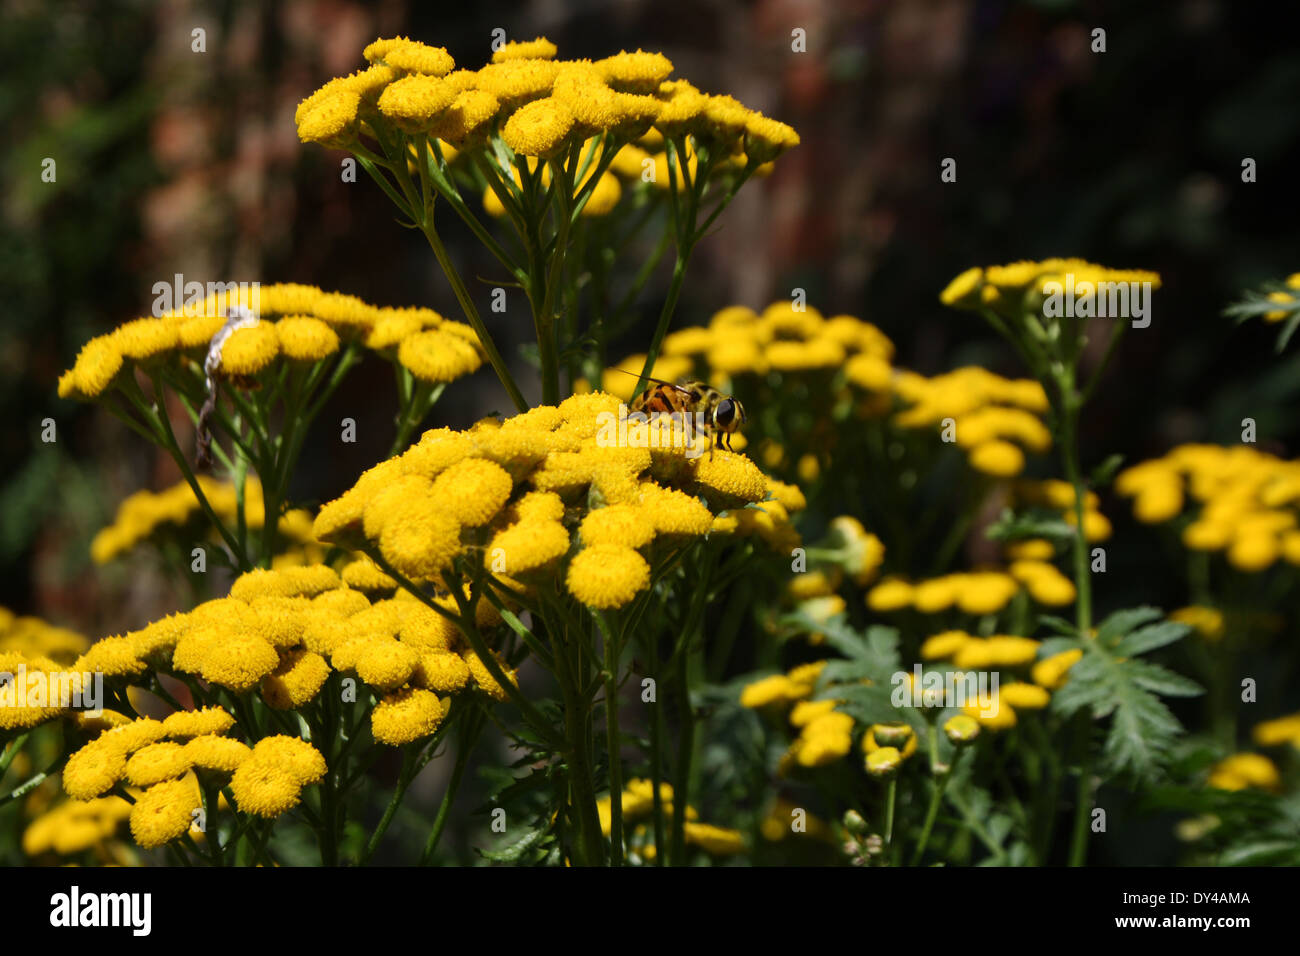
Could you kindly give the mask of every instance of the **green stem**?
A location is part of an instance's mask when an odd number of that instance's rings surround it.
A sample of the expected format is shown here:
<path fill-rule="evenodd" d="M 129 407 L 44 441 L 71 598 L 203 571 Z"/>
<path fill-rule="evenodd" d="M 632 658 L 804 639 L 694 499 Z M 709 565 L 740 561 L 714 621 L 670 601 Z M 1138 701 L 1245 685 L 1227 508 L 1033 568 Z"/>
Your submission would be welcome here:
<path fill-rule="evenodd" d="M 604 640 L 604 659 L 606 728 L 611 806 L 611 865 L 617 867 L 623 864 L 623 835 L 621 797 L 622 791 L 621 751 L 618 712 L 618 687 L 619 637 L 602 617 L 601 621 Z"/>
<path fill-rule="evenodd" d="M 481 711 L 476 708 L 468 717 L 463 728 L 454 767 L 431 831 L 425 844 L 419 865 L 428 865 L 432 859 L 450 816 L 450 812 L 467 766 L 484 724 L 484 718 Z"/>

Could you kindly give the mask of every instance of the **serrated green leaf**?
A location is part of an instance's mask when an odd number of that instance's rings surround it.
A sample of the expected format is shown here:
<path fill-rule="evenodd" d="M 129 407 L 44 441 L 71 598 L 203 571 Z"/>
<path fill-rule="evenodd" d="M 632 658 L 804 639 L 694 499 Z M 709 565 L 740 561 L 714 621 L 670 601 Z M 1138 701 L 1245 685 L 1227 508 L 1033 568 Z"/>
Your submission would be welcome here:
<path fill-rule="evenodd" d="M 1098 626 L 1096 640 L 1108 644 L 1116 638 L 1120 637 L 1149 622 L 1162 618 L 1163 614 L 1160 609 L 1148 606 L 1142 606 L 1113 612 Z"/>
<path fill-rule="evenodd" d="M 1173 621 L 1164 621 L 1157 624 L 1150 625 L 1128 633 L 1115 647 L 1115 655 L 1120 656 L 1136 656 L 1178 641 L 1188 634 L 1191 629 L 1188 625 Z"/>
<path fill-rule="evenodd" d="M 1164 696 L 1179 697 L 1195 697 L 1204 693 L 1204 688 L 1196 682 L 1159 665 L 1145 661 L 1130 661 L 1128 667 L 1134 682 L 1145 689 Z"/>

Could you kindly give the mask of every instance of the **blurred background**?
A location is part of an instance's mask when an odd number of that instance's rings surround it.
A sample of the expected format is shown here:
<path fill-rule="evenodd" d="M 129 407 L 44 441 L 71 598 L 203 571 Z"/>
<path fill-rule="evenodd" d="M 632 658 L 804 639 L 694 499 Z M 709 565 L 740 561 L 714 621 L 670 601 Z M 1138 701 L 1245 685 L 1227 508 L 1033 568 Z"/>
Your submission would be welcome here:
<path fill-rule="evenodd" d="M 1238 442 L 1243 416 L 1257 420 L 1260 448 L 1285 456 L 1296 446 L 1300 358 L 1272 354 L 1276 327 L 1234 324 L 1219 313 L 1245 287 L 1295 272 L 1293 171 L 1300 156 L 1300 50 L 1255 4 L 1214 0 L 1161 4 L 1056 0 L 689 0 L 543 0 L 522 4 L 323 0 L 135 3 L 0 1 L 0 126 L 4 188 L 0 206 L 0 605 L 96 636 L 128 631 L 182 604 L 143 553 L 98 571 L 89 561 L 88 542 L 130 492 L 177 482 L 174 466 L 101 410 L 57 399 L 55 382 L 85 340 L 151 308 L 154 283 L 173 279 L 312 283 L 384 305 L 423 305 L 460 316 L 421 235 L 396 227 L 391 206 L 368 180 L 340 182 L 341 153 L 299 145 L 292 116 L 298 102 L 328 78 L 358 69 L 366 42 L 399 33 L 447 48 L 462 66 L 487 61 L 494 27 L 516 40 L 548 35 L 566 58 L 604 56 L 622 49 L 661 49 L 703 91 L 728 93 L 798 129 L 803 144 L 739 197 L 697 252 L 675 325 L 699 323 L 725 304 L 763 305 L 800 287 L 818 310 L 869 318 L 898 344 L 897 363 L 930 374 L 970 363 L 1021 376 L 1014 355 L 975 318 L 940 307 L 937 293 L 966 266 L 1059 255 L 1161 272 L 1150 328 L 1132 332 L 1086 420 L 1084 468 L 1118 450 L 1131 463 L 1186 441 Z M 390 370 L 379 364 L 356 371 L 319 422 L 357 419 L 359 442 L 309 441 L 295 496 L 305 505 L 334 497 L 388 449 L 394 390 Z M 1185 601 L 1178 575 L 1110 503 L 1117 529 L 1102 610 L 1141 599 L 1170 607 Z M 506 403 L 488 369 L 440 401 L 427 425 L 465 426 Z M 486 303 L 494 269 L 455 221 L 445 236 Z M 507 355 L 531 332 L 521 304 L 513 315 L 486 315 Z M 667 269 L 642 297 L 645 335 L 662 301 Z M 957 182 L 939 181 L 944 158 L 957 160 Z M 41 421 L 55 419 L 58 441 L 41 443 Z M 1241 182 L 1243 158 L 1257 161 L 1257 182 Z M 1104 28 L 1106 52 L 1091 52 L 1093 29 Z M 616 354 L 644 350 L 646 342 L 631 335 Z M 794 30 L 804 30 L 807 52 L 791 51 Z M 56 181 L 42 181 L 44 159 L 55 159 Z M 194 52 L 193 30 L 203 29 L 205 52 Z M 517 360 L 536 400 L 535 377 Z"/>

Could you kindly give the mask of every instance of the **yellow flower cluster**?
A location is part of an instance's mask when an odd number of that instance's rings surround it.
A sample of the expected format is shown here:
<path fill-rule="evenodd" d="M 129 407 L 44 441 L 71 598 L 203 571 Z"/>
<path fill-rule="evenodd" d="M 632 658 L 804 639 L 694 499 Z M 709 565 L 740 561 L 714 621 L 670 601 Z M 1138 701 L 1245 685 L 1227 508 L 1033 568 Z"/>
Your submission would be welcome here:
<path fill-rule="evenodd" d="M 264 737 L 252 746 L 226 734 L 234 725 L 234 718 L 218 707 L 196 711 L 177 711 L 161 721 L 149 718 L 129 719 L 107 711 L 109 727 L 70 756 L 62 776 L 65 791 L 78 803 L 68 804 L 76 814 L 78 806 L 108 807 L 116 797 L 103 797 L 117 786 L 128 786 L 135 799 L 129 808 L 130 829 L 136 842 L 147 850 L 182 838 L 191 828 L 195 812 L 202 804 L 196 771 L 227 778 L 238 810 L 270 818 L 284 813 L 299 803 L 302 787 L 322 780 L 326 769 L 324 759 L 312 745 L 293 736 Z"/>
<path fill-rule="evenodd" d="M 69 630 L 53 626 L 36 617 L 15 615 L 6 608 L 0 606 L 0 674 L 8 674 L 4 693 L 13 697 L 0 705 L 0 731 L 25 730 L 71 712 L 64 704 L 63 693 L 71 695 L 82 690 L 80 673 L 88 669 L 77 666 L 90 642 L 85 637 Z M 70 695 L 66 703 L 73 703 Z"/>
<path fill-rule="evenodd" d="M 631 140 L 653 127 L 664 136 L 688 135 L 737 158 L 739 163 L 765 163 L 800 142 L 795 130 L 745 107 L 730 96 L 705 95 L 685 80 L 669 80 L 674 65 L 660 53 L 624 52 L 600 60 L 556 61 L 556 47 L 544 38 L 509 45 L 494 53 L 492 62 L 477 70 L 457 69 L 446 50 L 401 37 L 376 40 L 363 51 L 371 66 L 352 75 L 331 80 L 300 103 L 294 118 L 302 141 L 344 148 L 386 124 L 409 134 L 428 134 L 462 149 L 479 145 L 495 134 L 517 155 L 548 157 L 592 136 L 609 132 Z"/>
<path fill-rule="evenodd" d="M 959 671 L 1028 670 L 1032 682 L 1017 680 L 1000 684 L 990 700 L 968 701 L 964 708 L 965 714 L 993 731 L 1016 725 L 1017 711 L 1045 709 L 1050 702 L 1050 691 L 1060 689 L 1068 679 L 1068 671 L 1082 658 L 1082 652 L 1075 648 L 1038 661 L 1039 642 L 1029 638 L 1009 635 L 996 635 L 980 638 L 963 631 L 946 631 L 927 638 L 920 650 L 921 659 L 928 661 L 946 661 Z"/>
<path fill-rule="evenodd" d="M 1252 730 L 1252 737 L 1257 745 L 1266 747 L 1288 744 L 1300 751 L 1300 712 L 1259 723 Z"/>
<path fill-rule="evenodd" d="M 742 690 L 740 700 L 742 706 L 754 709 L 766 708 L 779 709 L 791 708 L 788 715 L 789 723 L 800 732 L 780 763 L 779 770 L 783 775 L 795 767 L 811 768 L 828 764 L 844 757 L 852 748 L 853 718 L 835 709 L 838 702 L 832 699 L 810 700 L 826 662 L 822 660 L 797 666 L 787 673 L 768 676 L 746 685 Z"/>
<path fill-rule="evenodd" d="M 974 616 L 1000 613 L 1022 590 L 1037 604 L 1052 607 L 1071 605 L 1077 596 L 1073 582 L 1046 560 L 1023 559 L 1012 561 L 1006 570 L 982 570 L 952 573 L 915 582 L 896 576 L 887 577 L 866 594 L 866 604 L 872 611 L 890 613 L 910 608 L 924 614 L 936 614 L 951 610 Z"/>
<path fill-rule="evenodd" d="M 250 571 L 237 578 L 228 597 L 207 601 L 189 612 L 170 616 L 139 631 L 99 641 L 78 662 L 76 668 L 103 672 L 107 677 L 137 675 L 150 666 L 189 673 L 241 695 L 258 689 L 267 706 L 281 710 L 301 708 L 316 697 L 334 669 L 355 675 L 380 697 L 370 719 L 375 739 L 396 746 L 433 734 L 451 704 L 446 696 L 475 685 L 499 700 L 506 694 L 448 619 L 408 595 L 371 601 L 364 590 L 348 586 L 330 566 L 314 565 Z M 479 627 L 494 627 L 501 619 L 486 601 L 479 606 Z M 448 595 L 437 600 L 438 605 L 454 613 L 454 600 Z"/>
<path fill-rule="evenodd" d="M 16 615 L 7 608 L 0 606 L 0 654 L 17 653 L 29 658 L 44 658 L 61 663 L 70 663 L 90 645 L 88 639 L 79 633 L 52 625 L 38 617 Z"/>
<path fill-rule="evenodd" d="M 1269 758 L 1255 753 L 1245 752 L 1232 755 L 1220 761 L 1213 766 L 1207 779 L 1207 786 L 1222 790 L 1235 791 L 1251 788 L 1273 791 L 1279 789 L 1281 779 L 1277 767 Z"/>
<path fill-rule="evenodd" d="M 1207 641 L 1212 642 L 1220 640 L 1225 632 L 1225 621 L 1223 612 L 1207 606 L 1193 605 L 1172 611 L 1168 616 L 1169 620 L 1186 624 Z"/>
<path fill-rule="evenodd" d="M 980 367 L 965 367 L 931 378 L 901 370 L 894 381 L 894 391 L 908 407 L 894 416 L 894 423 L 905 428 L 942 428 L 943 437 L 954 442 L 965 451 L 972 468 L 998 478 L 1021 474 L 1025 465 L 1025 450 L 1041 455 L 1051 448 L 1051 434 L 1040 417 L 1050 408 L 1041 383 L 1031 380 L 1008 380 Z"/>
<path fill-rule="evenodd" d="M 720 385 L 739 375 L 770 373 L 829 373 L 844 367 L 848 380 L 871 392 L 886 392 L 891 388 L 894 345 L 875 325 L 847 314 L 827 318 L 810 305 L 798 309 L 788 300 L 777 300 L 758 313 L 745 306 L 730 306 L 717 312 L 706 327 L 688 327 L 665 336 L 652 376 L 669 381 L 698 374 Z M 603 376 L 604 389 L 627 399 L 637 382 L 625 372 L 639 375 L 646 355 L 631 355 Z"/>
<path fill-rule="evenodd" d="M 893 366 L 894 344 L 873 324 L 846 314 L 826 318 L 811 305 L 798 310 L 789 300 L 779 300 L 758 313 L 745 306 L 730 306 L 717 312 L 706 326 L 685 328 L 666 336 L 651 376 L 668 382 L 698 377 L 724 389 L 743 376 L 773 373 L 829 375 L 866 394 L 857 398 L 851 389 L 839 388 L 839 397 L 852 402 L 858 418 L 879 417 L 900 406 L 891 419 L 897 427 L 936 429 L 966 452 L 973 468 L 1002 478 L 1023 472 L 1026 452 L 1043 453 L 1051 447 L 1052 438 L 1041 417 L 1050 409 L 1046 393 L 1036 380 L 1010 380 L 978 367 L 963 368 L 931 378 Z M 603 388 L 622 397 L 630 397 L 647 356 L 631 355 L 604 373 Z M 784 463 L 784 449 L 766 442 L 760 449 L 765 464 L 776 468 Z M 800 478 L 811 481 L 821 470 L 816 455 L 799 463 Z"/>
<path fill-rule="evenodd" d="M 403 576 L 418 581 L 438 580 L 456 559 L 473 553 L 485 571 L 527 585 L 535 576 L 564 581 L 569 593 L 582 603 L 601 610 L 625 606 L 650 585 L 650 557 L 659 543 L 671 549 L 709 535 L 755 535 L 777 548 L 798 540 L 789 523 L 789 505 L 799 504 L 744 456 L 720 450 L 710 459 L 704 435 L 689 449 L 684 435 L 656 429 L 656 423 L 618 423 L 619 400 L 611 394 L 596 392 L 572 396 L 557 407 L 543 405 L 502 421 L 487 419 L 467 430 L 431 429 L 408 451 L 365 472 L 350 491 L 324 506 L 314 522 L 316 537 L 347 547 L 371 549 Z"/>
<path fill-rule="evenodd" d="M 161 531 L 180 529 L 202 510 L 198 499 L 188 482 L 181 482 L 160 492 L 144 490 L 133 493 L 121 502 L 112 523 L 98 531 L 91 543 L 91 555 L 96 564 L 106 564 L 131 550 Z M 234 485 L 200 474 L 196 480 L 216 515 L 224 521 L 234 522 L 239 509 Z M 249 529 L 261 528 L 264 522 L 264 508 L 260 483 L 254 478 L 248 478 L 245 490 L 245 518 Z"/>
<path fill-rule="evenodd" d="M 1027 293 L 1041 295 L 1045 284 L 1051 282 L 1065 283 L 1067 275 L 1073 277 L 1074 288 L 1081 293 L 1090 287 L 1095 291 L 1099 283 L 1150 283 L 1153 289 L 1160 288 L 1161 280 L 1158 274 L 1150 271 L 1113 269 L 1075 258 L 1051 258 L 1041 261 L 1020 261 L 1004 265 L 970 268 L 954 278 L 938 297 L 943 304 L 957 308 L 972 309 L 987 307 L 998 309 L 1008 304 L 1016 307 Z"/>
<path fill-rule="evenodd" d="M 1200 505 L 1193 518 L 1182 530 L 1182 542 L 1189 550 L 1225 553 L 1228 563 L 1244 572 L 1258 572 L 1269 568 L 1281 558 L 1290 564 L 1300 565 L 1300 530 L 1297 526 L 1297 508 L 1300 504 L 1300 462 L 1286 461 L 1249 447 L 1190 444 L 1175 448 L 1161 458 L 1143 462 L 1120 473 L 1114 482 L 1117 493 L 1133 499 L 1133 515 L 1141 522 L 1151 524 L 1167 522 Z"/>
<path fill-rule="evenodd" d="M 136 364 L 148 368 L 176 358 L 188 359 L 201 369 L 208 347 L 226 323 L 229 308 L 238 304 L 261 318 L 256 324 L 235 330 L 222 346 L 221 374 L 237 378 L 260 375 L 279 358 L 296 363 L 315 363 L 331 356 L 346 343 L 357 343 L 405 366 L 421 381 L 444 383 L 476 371 L 483 362 L 476 335 L 468 325 L 450 320 L 427 308 L 375 307 L 356 297 L 293 283 L 262 286 L 250 285 L 218 291 L 159 317 L 134 319 L 85 343 L 73 367 L 59 379 L 59 396 L 93 401 L 111 387 L 121 371 Z"/>
<path fill-rule="evenodd" d="M 745 843 L 741 831 L 698 822 L 698 811 L 687 805 L 683 829 L 686 844 L 699 847 L 714 856 L 733 855 L 744 851 Z M 625 825 L 647 819 L 654 811 L 654 787 L 651 781 L 639 778 L 629 780 L 620 796 L 622 816 Z M 633 827 L 631 842 L 635 850 L 646 859 L 654 859 L 657 849 L 652 842 L 647 842 L 648 827 Z M 597 810 L 603 834 L 609 837 L 612 825 L 612 800 L 608 795 L 597 801 Z M 665 819 L 671 819 L 673 814 L 673 787 L 661 781 L 659 789 Z"/>
<path fill-rule="evenodd" d="M 111 858 L 106 846 L 117 834 L 122 823 L 127 820 L 131 812 L 131 803 L 119 796 L 108 796 L 87 801 L 67 800 L 60 802 L 31 822 L 23 832 L 22 845 L 24 854 L 31 859 L 51 852 L 63 856 L 72 856 L 88 850 L 99 850 L 104 857 Z"/>

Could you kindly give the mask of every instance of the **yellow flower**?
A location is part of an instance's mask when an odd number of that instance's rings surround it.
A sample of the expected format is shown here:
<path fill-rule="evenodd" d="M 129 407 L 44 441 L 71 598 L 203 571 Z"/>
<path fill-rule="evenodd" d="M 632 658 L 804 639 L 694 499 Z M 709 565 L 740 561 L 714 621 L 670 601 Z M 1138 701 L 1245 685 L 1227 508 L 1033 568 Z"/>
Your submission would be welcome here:
<path fill-rule="evenodd" d="M 815 717 L 806 724 L 792 749 L 794 758 L 801 766 L 810 767 L 821 766 L 842 758 L 852 749 L 851 732 L 853 725 L 852 717 L 836 710 Z"/>
<path fill-rule="evenodd" d="M 148 787 L 161 782 L 181 777 L 190 771 L 192 765 L 184 747 L 174 742 L 164 741 L 145 746 L 132 755 L 126 764 L 125 777 L 135 787 Z"/>
<path fill-rule="evenodd" d="M 435 119 L 451 106 L 458 93 L 453 87 L 436 76 L 419 73 L 413 73 L 399 79 L 388 85 L 378 99 L 377 105 L 381 113 L 407 132 L 416 133 L 429 130 Z"/>
<path fill-rule="evenodd" d="M 492 63 L 503 63 L 511 60 L 532 59 L 553 60 L 558 52 L 556 45 L 544 37 L 540 36 L 531 41 L 511 41 L 494 51 L 492 58 Z"/>
<path fill-rule="evenodd" d="M 633 548 L 643 547 L 651 541 L 655 534 L 655 528 L 641 507 L 623 504 L 617 504 L 593 510 L 584 518 L 579 527 L 579 533 L 585 545 L 612 545 Z"/>
<path fill-rule="evenodd" d="M 867 754 L 865 761 L 866 768 L 871 775 L 878 777 L 886 777 L 897 771 L 902 761 L 902 757 L 899 751 L 893 747 L 885 747 L 874 750 Z"/>
<path fill-rule="evenodd" d="M 544 157 L 553 155 L 565 146 L 574 122 L 573 115 L 563 103 L 552 97 L 546 97 L 526 104 L 510 116 L 502 130 L 502 138 L 517 155 Z"/>
<path fill-rule="evenodd" d="M 1224 635 L 1224 617 L 1221 611 L 1213 608 L 1202 606 L 1189 606 L 1172 611 L 1168 616 L 1170 620 L 1186 624 L 1208 641 L 1216 641 Z"/>
<path fill-rule="evenodd" d="M 400 70 L 440 77 L 450 73 L 455 67 L 454 61 L 445 48 L 432 47 L 420 42 L 399 38 L 378 57 L 389 66 Z"/>
<path fill-rule="evenodd" d="M 999 686 L 999 700 L 1016 709 L 1030 709 L 1037 710 L 1045 708 L 1050 701 L 1050 696 L 1046 690 L 1034 684 L 1019 682 L 1013 682 Z"/>
<path fill-rule="evenodd" d="M 416 580 L 430 578 L 450 565 L 460 548 L 460 526 L 453 515 L 448 512 L 445 503 L 430 497 L 407 499 L 392 510 L 392 519 L 386 523 L 378 543 L 379 550 L 393 568 L 406 577 Z"/>
<path fill-rule="evenodd" d="M 968 641 L 975 639 L 964 631 L 947 631 L 930 637 L 923 642 L 919 652 L 922 660 L 932 660 L 952 658 Z"/>
<path fill-rule="evenodd" d="M 969 702 L 963 707 L 964 715 L 977 720 L 981 726 L 993 731 L 1007 729 L 1015 726 L 1017 722 L 1016 712 L 1013 707 L 1001 699 L 1001 695 L 993 694 L 991 700 L 983 699 Z"/>
<path fill-rule="evenodd" d="M 595 65 L 602 73 L 609 84 L 616 89 L 638 93 L 654 93 L 673 71 L 673 64 L 662 53 L 644 52 L 638 49 L 635 53 L 624 52 L 596 61 Z"/>
<path fill-rule="evenodd" d="M 604 172 L 597 181 L 584 206 L 581 214 L 585 217 L 597 217 L 607 215 L 617 206 L 622 194 L 622 189 L 616 176 L 608 172 Z"/>
<path fill-rule="evenodd" d="M 1258 723 L 1252 730 L 1252 737 L 1259 746 L 1274 746 L 1289 743 L 1300 748 L 1300 713 Z"/>
<path fill-rule="evenodd" d="M 515 106 L 549 94 L 560 67 L 553 61 L 537 59 L 518 59 L 486 65 L 476 73 L 477 87 L 495 95 L 505 107 Z"/>
<path fill-rule="evenodd" d="M 223 734 L 235 725 L 233 717 L 221 707 L 214 706 L 192 711 L 176 711 L 161 722 L 162 733 L 171 738 L 188 738 L 202 736 Z"/>
<path fill-rule="evenodd" d="M 683 828 L 686 842 L 700 847 L 710 854 L 717 856 L 735 855 L 744 851 L 745 843 L 743 836 L 739 830 L 724 828 L 708 824 L 686 821 Z"/>
<path fill-rule="evenodd" d="M 362 101 L 361 93 L 347 84 L 343 77 L 330 82 L 303 100 L 296 109 L 295 120 L 300 141 L 307 143 L 317 143 L 330 147 L 343 146 L 356 138 L 358 115 Z"/>
<path fill-rule="evenodd" d="M 879 612 L 889 612 L 899 610 L 912 604 L 914 593 L 914 587 L 900 578 L 890 577 L 882 581 L 868 592 L 866 599 L 867 606 L 872 610 Z"/>
<path fill-rule="evenodd" d="M 953 306 L 974 304 L 973 294 L 978 290 L 983 278 L 983 268 L 973 267 L 964 271 L 951 281 L 940 294 L 940 301 L 945 305 Z"/>
<path fill-rule="evenodd" d="M 1031 670 L 1031 677 L 1035 683 L 1049 690 L 1056 690 L 1063 686 L 1068 678 L 1068 670 L 1083 657 L 1082 649 L 1074 648 L 1046 658 L 1036 663 Z"/>
<path fill-rule="evenodd" d="M 970 452 L 969 459 L 972 466 L 978 471 L 997 477 L 1011 477 L 1022 472 L 1025 464 L 1024 454 L 1015 444 L 1001 440 L 992 440 L 979 445 Z"/>
<path fill-rule="evenodd" d="M 222 346 L 220 368 L 224 374 L 239 376 L 252 376 L 262 371 L 272 363 L 279 353 L 279 340 L 273 323 L 260 321 L 253 325 L 235 330 Z"/>
<path fill-rule="evenodd" d="M 704 488 L 718 493 L 728 500 L 742 502 L 761 502 L 766 496 L 766 478 L 753 462 L 745 456 L 718 450 L 712 460 L 702 457 L 695 460 L 694 479 Z"/>
<path fill-rule="evenodd" d="M 965 714 L 950 717 L 944 724 L 944 730 L 950 741 L 959 747 L 972 742 L 977 738 L 980 732 L 980 725 L 975 719 Z"/>
<path fill-rule="evenodd" d="M 196 737 L 184 746 L 185 756 L 195 767 L 217 772 L 232 773 L 251 755 L 252 749 L 240 741 L 225 737 L 208 735 Z"/>
<path fill-rule="evenodd" d="M 752 161 L 759 163 L 767 162 L 799 144 L 800 138 L 795 130 L 786 124 L 769 118 L 757 112 L 751 112 L 746 122 L 745 135 L 745 151 Z"/>
<path fill-rule="evenodd" d="M 773 704 L 787 705 L 809 695 L 812 689 L 806 685 L 792 680 L 787 675 L 779 674 L 763 678 L 747 685 L 743 688 L 740 698 L 740 705 L 752 709 L 757 709 Z"/>
<path fill-rule="evenodd" d="M 486 566 L 495 573 L 523 574 L 545 567 L 564 555 L 570 548 L 570 538 L 567 530 L 558 520 L 526 519 L 498 532 L 488 546 L 485 558 Z"/>
<path fill-rule="evenodd" d="M 512 491 L 513 482 L 509 473 L 494 462 L 479 458 L 466 458 L 450 466 L 434 480 L 430 497 L 452 518 L 467 527 L 479 527 L 489 522 L 504 506 Z"/>
<path fill-rule="evenodd" d="M 394 640 L 369 641 L 358 657 L 355 668 L 356 673 L 367 685 L 384 690 L 392 690 L 407 682 L 421 659 L 417 651 Z"/>
<path fill-rule="evenodd" d="M 59 381 L 59 397 L 73 397 L 85 400 L 96 398 L 106 390 L 121 369 L 123 360 L 121 353 L 108 335 L 89 340 L 81 350 L 72 370 Z"/>
<path fill-rule="evenodd" d="M 1032 598 L 1039 603 L 1050 606 L 1062 606 L 1072 604 L 1076 597 L 1076 590 L 1072 581 L 1061 573 L 1055 566 L 1043 561 L 1020 560 L 1012 562 L 1009 568 L 1010 575 L 1024 585 Z"/>
<path fill-rule="evenodd" d="M 124 777 L 127 755 L 123 748 L 112 746 L 108 739 L 108 734 L 103 734 L 71 755 L 64 767 L 62 775 L 64 790 L 74 799 L 87 800 L 100 796 L 112 789 L 115 784 Z"/>
<path fill-rule="evenodd" d="M 155 318 L 142 318 L 122 324 L 111 334 L 110 339 L 124 358 L 139 361 L 146 360 L 174 349 L 179 343 L 178 332 L 174 325 Z"/>
<path fill-rule="evenodd" d="M 139 658 L 134 641 L 127 637 L 108 637 L 95 642 L 88 651 L 77 659 L 72 668 L 75 673 L 99 673 L 107 677 L 114 677 L 134 675 L 143 672 L 146 666 Z"/>
<path fill-rule="evenodd" d="M 210 645 L 202 660 L 200 673 L 204 679 L 238 692 L 250 690 L 278 666 L 279 658 L 275 650 L 266 640 L 252 634 L 230 634 Z"/>
<path fill-rule="evenodd" d="M 143 848 L 149 849 L 164 845 L 182 837 L 189 830 L 194 817 L 193 811 L 200 808 L 196 790 L 192 782 L 185 780 L 168 780 L 150 787 L 139 796 L 130 811 L 130 828 L 135 841 Z"/>
<path fill-rule="evenodd" d="M 495 700 L 502 701 L 508 699 L 508 692 L 496 679 L 481 658 L 473 652 L 466 652 L 461 655 L 463 660 L 468 667 L 475 682 L 482 690 Z M 499 654 L 492 652 L 494 659 L 512 686 L 517 686 L 517 680 L 516 673 L 506 667 Z"/>
<path fill-rule="evenodd" d="M 486 90 L 468 89 L 458 93 L 449 107 L 432 124 L 431 133 L 443 141 L 440 146 L 444 161 L 450 164 L 459 153 L 454 144 L 463 145 L 466 139 L 480 130 L 496 116 L 502 106 L 496 96 Z"/>
<path fill-rule="evenodd" d="M 482 365 L 482 358 L 477 348 L 470 341 L 443 328 L 424 331 L 403 339 L 398 348 L 398 361 L 417 378 L 429 383 L 447 383 L 475 371 Z"/>
<path fill-rule="evenodd" d="M 261 693 L 266 704 L 274 709 L 282 710 L 297 709 L 313 699 L 329 677 L 330 667 L 321 655 L 304 649 L 296 649 L 282 653 L 280 662 L 276 669 L 262 681 Z"/>
<path fill-rule="evenodd" d="M 1018 589 L 1015 579 L 1008 575 L 997 572 L 978 572 L 964 576 L 960 585 L 957 603 L 960 609 L 966 613 L 981 616 L 999 611 L 1011 601 Z"/>
<path fill-rule="evenodd" d="M 372 732 L 376 741 L 391 746 L 399 746 L 432 735 L 445 716 L 450 703 L 441 701 L 432 691 L 421 689 L 406 689 L 386 696 L 376 705 L 371 718 Z"/>
<path fill-rule="evenodd" d="M 335 331 L 323 322 L 311 316 L 291 316 L 278 320 L 274 326 L 281 352 L 291 360 L 309 362 L 318 361 L 336 352 L 339 347 L 339 338 Z"/>
<path fill-rule="evenodd" d="M 632 548 L 614 545 L 596 545 L 584 548 L 571 560 L 566 578 L 567 588 L 577 599 L 590 606 L 602 609 L 618 608 L 630 603 L 638 593 L 649 586 L 650 569 L 644 558 Z"/>
<path fill-rule="evenodd" d="M 239 811 L 273 819 L 300 803 L 302 786 L 317 782 L 324 777 L 326 770 L 325 760 L 312 745 L 297 738 L 282 735 L 264 738 L 256 743 L 252 751 L 234 772 L 230 786 Z"/>
<path fill-rule="evenodd" d="M 456 654 L 445 652 L 423 654 L 411 679 L 415 685 L 437 692 L 447 694 L 454 693 L 466 687 L 471 677 L 471 670 L 466 661 Z"/>
<path fill-rule="evenodd" d="M 978 670 L 990 668 L 1008 668 L 1021 666 L 1034 662 L 1040 642 L 1025 637 L 996 635 L 986 639 L 972 637 L 961 645 L 953 656 L 953 664 L 961 670 Z"/>
<path fill-rule="evenodd" d="M 1280 776 L 1276 766 L 1265 756 L 1252 753 L 1238 753 L 1230 756 L 1220 761 L 1212 767 L 1206 784 L 1213 788 L 1234 791 L 1252 787 L 1267 790 L 1278 790 L 1280 782 Z"/>
<path fill-rule="evenodd" d="M 900 723 L 898 724 L 874 724 L 868 727 L 862 738 L 862 749 L 868 754 L 887 746 L 897 748 L 902 744 L 900 755 L 904 760 L 914 754 L 918 748 L 917 736 L 909 725 Z"/>

